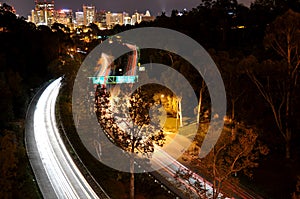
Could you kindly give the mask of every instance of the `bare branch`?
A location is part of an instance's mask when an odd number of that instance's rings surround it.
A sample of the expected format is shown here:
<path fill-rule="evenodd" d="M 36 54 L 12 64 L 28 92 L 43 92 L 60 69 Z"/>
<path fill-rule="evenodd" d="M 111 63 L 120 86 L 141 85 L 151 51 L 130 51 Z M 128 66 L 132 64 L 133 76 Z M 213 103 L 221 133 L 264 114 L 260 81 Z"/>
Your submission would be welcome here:
<path fill-rule="evenodd" d="M 285 102 L 285 98 L 283 94 L 280 105 L 277 110 L 273 101 L 272 95 L 271 95 L 270 91 L 267 91 L 261 83 L 255 76 L 254 74 L 248 71 L 247 73 L 250 78 L 252 81 L 256 86 L 261 94 L 267 102 L 268 102 L 273 114 L 276 124 L 279 129 L 280 132 L 285 139 L 286 139 L 285 132 L 284 134 L 283 128 L 281 114 L 281 110 Z M 268 83 L 268 87 L 270 87 L 269 82 Z"/>

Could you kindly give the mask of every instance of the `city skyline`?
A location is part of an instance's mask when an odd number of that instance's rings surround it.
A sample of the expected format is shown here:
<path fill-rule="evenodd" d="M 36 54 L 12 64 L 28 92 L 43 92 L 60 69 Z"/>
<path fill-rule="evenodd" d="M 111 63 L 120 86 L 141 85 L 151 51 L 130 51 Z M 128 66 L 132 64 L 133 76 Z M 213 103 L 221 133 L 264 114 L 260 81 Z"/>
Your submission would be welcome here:
<path fill-rule="evenodd" d="M 173 9 L 182 10 L 185 8 L 188 10 L 198 6 L 201 2 L 201 0 L 191 0 L 187 1 L 177 0 L 156 0 L 152 1 L 142 0 L 129 0 L 125 1 L 113 0 L 109 1 L 99 0 L 101 1 L 91 0 L 87 1 L 83 0 L 78 0 L 75 2 L 71 0 L 63 0 L 59 1 L 55 1 L 55 9 L 57 10 L 66 8 L 74 10 L 72 11 L 82 10 L 82 5 L 95 5 L 97 10 L 103 10 L 115 12 L 121 12 L 125 11 L 131 13 L 136 11 L 141 12 L 145 12 L 146 10 L 150 10 L 151 14 L 155 16 L 160 15 L 162 11 L 166 12 L 168 15 Z M 7 0 L 6 3 L 13 6 L 18 14 L 26 18 L 34 7 L 34 0 Z M 243 4 L 248 7 L 253 0 L 238 0 L 238 2 Z"/>

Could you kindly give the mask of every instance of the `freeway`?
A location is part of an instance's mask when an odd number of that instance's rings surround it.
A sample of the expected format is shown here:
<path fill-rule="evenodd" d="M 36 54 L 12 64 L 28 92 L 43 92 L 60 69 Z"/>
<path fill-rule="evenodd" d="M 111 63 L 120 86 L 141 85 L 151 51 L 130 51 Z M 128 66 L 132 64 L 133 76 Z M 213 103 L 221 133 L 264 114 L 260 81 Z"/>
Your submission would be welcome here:
<path fill-rule="evenodd" d="M 152 164 L 164 166 L 156 172 L 167 179 L 170 184 L 176 187 L 184 192 L 184 198 L 192 198 L 196 199 L 200 197 L 203 198 L 210 198 L 213 194 L 213 187 L 211 183 L 197 174 L 190 170 L 172 157 L 162 149 L 156 146 L 155 150 L 156 155 L 154 155 L 152 160 Z M 192 174 L 187 179 L 177 175 L 179 171 L 184 173 L 188 175 L 188 174 Z M 196 184 L 198 181 L 203 187 L 202 189 L 198 189 Z M 218 198 L 224 198 L 222 193 L 220 193 Z M 165 165 L 165 162 L 170 162 L 170 165 Z"/>
<path fill-rule="evenodd" d="M 173 186 L 185 192 L 184 198 L 212 198 L 214 189 L 213 188 L 213 184 L 203 176 L 200 174 L 195 172 L 179 162 L 170 155 L 170 150 L 166 151 L 162 148 L 155 146 L 155 153 L 152 157 L 151 163 L 157 167 L 159 166 L 163 169 L 160 169 L 156 172 L 165 179 Z M 232 199 L 263 199 L 263 197 L 255 193 L 247 188 L 240 185 L 233 184 L 229 182 L 224 182 L 222 186 L 231 190 L 233 194 Z M 229 199 L 228 197 L 224 197 L 225 193 L 221 190 L 217 198 L 222 198 Z M 176 142 L 177 143 L 173 143 L 174 147 L 180 149 L 182 148 L 181 143 Z M 201 184 L 201 189 L 198 188 L 199 183 Z M 166 166 L 166 162 L 172 163 Z M 178 177 L 178 172 L 182 173 Z M 167 140 L 170 139 L 167 135 Z M 158 175 L 153 175 L 156 177 Z"/>
<path fill-rule="evenodd" d="M 60 84 L 61 79 L 60 78 L 47 86 L 44 91 L 40 91 L 34 99 L 29 108 L 26 120 L 26 135 L 25 139 L 28 155 L 39 186 L 44 198 L 99 198 L 87 182 L 74 163 L 60 137 L 55 118 L 55 106 L 61 83 Z M 171 186 L 175 186 L 179 189 L 184 190 L 190 190 L 188 194 L 187 198 L 199 198 L 199 192 L 192 185 L 195 180 L 202 182 L 208 190 L 207 194 L 212 192 L 212 184 L 200 176 L 194 173 L 188 182 L 184 179 L 180 179 L 174 180 L 177 171 L 181 169 L 185 170 L 187 172 L 192 172 L 161 149 L 155 148 L 161 155 L 154 158 L 154 164 L 162 164 L 161 159 L 168 159 L 168 162 L 172 162 L 170 166 L 165 166 L 161 169 L 157 171 L 162 177 L 168 181 Z M 243 190 L 232 186 L 240 197 L 236 198 L 254 198 Z M 105 198 L 109 198 L 104 192 Z M 153 175 L 158 178 L 160 176 Z"/>
<path fill-rule="evenodd" d="M 58 130 L 55 115 L 55 107 L 57 98 L 61 84 L 61 77 L 43 88 L 34 98 L 29 107 L 26 118 L 25 141 L 26 147 L 30 162 L 32 167 L 38 184 L 44 198 L 99 198 L 95 192 L 91 187 L 77 167 L 72 159 L 63 142 Z M 110 198 L 106 194 L 106 198 Z"/>

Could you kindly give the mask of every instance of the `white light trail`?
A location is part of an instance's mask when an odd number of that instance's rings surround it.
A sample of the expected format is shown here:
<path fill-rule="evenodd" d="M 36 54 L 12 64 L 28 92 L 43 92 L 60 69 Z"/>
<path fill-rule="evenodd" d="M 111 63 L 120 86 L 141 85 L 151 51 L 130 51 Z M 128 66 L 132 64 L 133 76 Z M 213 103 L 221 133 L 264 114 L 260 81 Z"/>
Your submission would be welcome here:
<path fill-rule="evenodd" d="M 186 167 L 182 164 L 176 160 L 163 150 L 156 146 L 155 148 L 156 152 L 158 155 L 153 156 L 152 163 L 152 164 L 156 165 L 156 164 L 160 165 L 160 164 L 164 166 L 163 169 L 158 170 L 158 172 L 162 175 L 166 177 L 166 179 L 169 179 L 170 183 L 171 183 L 176 186 L 176 185 L 179 181 L 181 185 L 179 188 L 184 190 L 184 186 L 185 187 L 191 191 L 190 196 L 192 198 L 199 198 L 196 188 L 192 186 L 193 183 L 189 184 L 189 183 L 185 181 L 187 179 L 175 179 L 176 173 L 178 171 L 184 169 L 187 173 L 192 172 L 193 176 L 188 180 L 191 182 L 195 182 L 196 180 L 204 185 L 205 185 L 206 190 L 205 195 L 206 193 L 206 197 L 208 197 L 208 195 L 212 195 L 213 191 L 212 184 L 203 178 Z M 172 163 L 166 166 L 166 162 Z M 222 195 L 220 192 L 219 196 L 221 199 Z"/>
<path fill-rule="evenodd" d="M 39 154 L 44 168 L 41 172 L 46 172 L 50 182 L 56 194 L 57 198 L 99 198 L 79 170 L 72 159 L 63 142 L 58 130 L 55 117 L 55 107 L 57 98 L 61 84 L 61 77 L 53 82 L 47 87 L 38 100 L 34 114 L 34 136 Z M 43 196 L 47 199 L 47 194 Z"/>

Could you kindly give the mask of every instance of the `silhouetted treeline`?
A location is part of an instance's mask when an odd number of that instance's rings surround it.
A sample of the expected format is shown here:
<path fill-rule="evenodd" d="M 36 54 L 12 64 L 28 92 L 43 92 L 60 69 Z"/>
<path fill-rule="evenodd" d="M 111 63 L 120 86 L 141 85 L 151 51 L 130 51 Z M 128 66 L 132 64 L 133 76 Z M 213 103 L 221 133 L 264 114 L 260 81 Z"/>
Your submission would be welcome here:
<path fill-rule="evenodd" d="M 189 11 L 183 10 L 173 10 L 171 16 L 166 16 L 164 12 L 152 22 L 143 22 L 134 26 L 118 26 L 104 33 L 114 34 L 131 28 L 151 26 L 169 28 L 184 33 L 199 42 L 210 54 L 219 68 L 225 85 L 227 97 L 227 116 L 236 123 L 241 123 L 246 126 L 253 126 L 263 130 L 260 139 L 270 147 L 270 153 L 261 163 L 252 180 L 245 181 L 258 189 L 269 198 L 289 198 L 296 188 L 295 184 L 299 175 L 300 155 L 300 137 L 299 133 L 300 127 L 300 89 L 299 85 L 300 61 L 300 2 L 295 0 L 257 0 L 248 8 L 233 0 L 203 0 L 199 6 Z M 146 54 L 141 51 L 141 64 L 152 62 L 161 63 L 173 67 L 191 81 L 196 94 L 199 95 L 201 80 L 195 85 L 195 76 L 191 66 L 178 56 L 169 52 L 161 52 L 148 50 Z M 203 109 L 209 109 L 210 100 L 204 99 Z"/>
<path fill-rule="evenodd" d="M 47 26 L 42 26 L 36 27 L 33 23 L 29 23 L 13 14 L 12 9 L 9 5 L 3 4 L 0 8 L 0 109 L 0 198 L 37 198 L 39 195 L 37 188 L 33 186 L 34 181 L 24 145 L 24 122 L 27 106 L 34 94 L 41 85 L 52 77 L 47 68 L 49 64 L 63 56 L 65 44 L 63 42 L 65 38 L 65 32 L 63 35 L 53 31 Z"/>
<path fill-rule="evenodd" d="M 143 22 L 134 26 L 124 26 L 116 25 L 114 29 L 101 31 L 91 23 L 88 34 L 97 35 L 103 38 L 131 28 L 153 26 L 173 29 L 188 35 L 200 43 L 210 54 L 218 66 L 224 81 L 227 95 L 227 115 L 236 122 L 254 126 L 263 130 L 259 138 L 271 148 L 268 157 L 260 162 L 260 166 L 254 174 L 253 179 L 244 179 L 247 183 L 255 185 L 265 194 L 273 198 L 287 198 L 295 190 L 296 178 L 299 173 L 300 158 L 299 147 L 300 137 L 299 104 L 300 100 L 299 83 L 299 54 L 300 50 L 299 23 L 300 2 L 295 0 L 257 0 L 248 8 L 240 4 L 235 0 L 203 0 L 199 6 L 189 11 L 183 10 L 173 10 L 171 16 L 159 15 L 154 22 Z M 36 27 L 33 23 L 29 23 L 13 14 L 10 6 L 4 4 L 0 9 L 0 88 L 1 92 L 0 103 L 0 177 L 0 198 L 23 198 L 33 192 L 31 185 L 32 177 L 28 173 L 29 168 L 21 164 L 26 161 L 26 155 L 23 143 L 23 122 L 28 102 L 37 88 L 52 77 L 64 74 L 68 91 L 72 91 L 72 81 L 75 77 L 79 66 L 84 56 L 77 53 L 70 56 L 69 51 L 79 49 L 89 51 L 101 41 L 93 39 L 89 44 L 82 41 L 80 35 L 71 35 L 70 30 L 60 24 L 55 24 L 50 28 L 46 26 Z M 195 77 L 192 67 L 184 60 L 172 53 L 153 51 L 141 51 L 141 63 L 157 62 L 171 66 L 183 74 L 186 78 L 190 80 L 197 96 L 201 86 L 194 82 L 200 77 Z M 203 109 L 209 109 L 210 99 L 204 99 Z M 292 35 L 290 42 L 285 42 L 286 35 Z M 290 33 L 288 27 L 293 27 Z"/>

